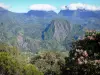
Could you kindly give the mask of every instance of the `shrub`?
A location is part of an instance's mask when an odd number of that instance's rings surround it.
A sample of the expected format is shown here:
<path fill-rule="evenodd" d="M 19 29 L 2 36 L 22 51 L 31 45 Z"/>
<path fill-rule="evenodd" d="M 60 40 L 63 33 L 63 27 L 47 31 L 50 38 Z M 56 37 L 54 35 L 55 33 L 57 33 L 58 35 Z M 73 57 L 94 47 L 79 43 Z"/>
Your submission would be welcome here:
<path fill-rule="evenodd" d="M 65 66 L 65 61 L 64 57 L 61 53 L 57 52 L 49 51 L 45 51 L 43 52 L 39 52 L 36 56 L 31 59 L 31 63 L 38 67 L 38 69 L 44 73 L 46 75 L 61 75 L 62 71 L 62 70 Z"/>
<path fill-rule="evenodd" d="M 4 52 L 0 52 L 0 74 L 3 75 L 21 75 L 20 64 L 8 53 Z"/>
<path fill-rule="evenodd" d="M 43 73 L 38 71 L 35 66 L 31 64 L 27 64 L 26 66 L 25 64 L 23 71 L 23 75 L 43 75 Z"/>
<path fill-rule="evenodd" d="M 9 47 L 9 46 L 4 44 L 0 44 L 0 75 L 43 75 L 43 73 L 39 72 L 37 68 L 36 70 L 36 67 L 34 65 L 26 63 L 24 58 L 23 60 L 22 58 L 24 57 L 20 57 L 22 56 L 18 53 L 17 55 L 16 51 L 17 53 L 17 49 L 13 47 Z"/>
<path fill-rule="evenodd" d="M 14 55 L 15 56 L 19 55 L 19 51 L 16 47 L 7 45 L 8 44 L 0 43 L 0 52 L 6 52 L 10 54 L 10 55 Z"/>
<path fill-rule="evenodd" d="M 89 31 L 91 32 L 86 32 L 86 34 L 84 38 L 77 41 L 73 43 L 73 48 L 71 49 L 74 49 L 70 51 L 70 55 L 69 58 L 66 58 L 66 69 L 63 73 L 63 74 L 72 75 L 99 75 L 100 73 L 100 68 L 99 70 L 100 66 L 100 50 L 99 52 L 100 48 L 100 42 L 99 44 L 100 40 L 100 33 L 93 31 Z"/>

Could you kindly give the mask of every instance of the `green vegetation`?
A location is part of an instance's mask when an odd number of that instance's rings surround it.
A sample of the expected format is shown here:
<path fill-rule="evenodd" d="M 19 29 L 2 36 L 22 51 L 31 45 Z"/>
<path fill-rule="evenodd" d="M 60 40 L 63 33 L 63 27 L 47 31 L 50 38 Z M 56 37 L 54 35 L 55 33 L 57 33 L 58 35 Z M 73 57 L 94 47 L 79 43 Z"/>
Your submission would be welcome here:
<path fill-rule="evenodd" d="M 31 64 L 28 64 L 24 66 L 23 75 L 43 75 L 43 73 L 38 71 L 35 66 Z"/>
<path fill-rule="evenodd" d="M 0 45 L 0 75 L 43 75 L 43 73 L 38 71 L 38 69 L 35 69 L 37 68 L 33 65 L 27 62 L 25 62 L 25 61 L 22 56 L 21 56 L 19 52 L 17 52 L 18 50 L 13 47 L 7 46 L 9 45 L 1 44 Z"/>
<path fill-rule="evenodd" d="M 42 51 L 44 52 L 40 52 L 33 57 L 32 56 L 31 63 L 37 66 L 40 71 L 41 71 L 46 75 L 61 75 L 62 73 L 62 71 L 65 67 L 65 59 L 63 59 L 67 56 L 62 52 L 48 51 Z"/>
<path fill-rule="evenodd" d="M 100 40 L 100 33 L 95 31 L 88 31 L 84 34 L 86 34 L 83 38 L 73 42 L 72 50 L 68 51 L 62 51 L 50 50 L 40 51 L 35 54 L 32 54 L 34 53 L 24 51 L 24 52 L 19 51 L 16 47 L 7 45 L 8 44 L 0 43 L 0 74 L 3 75 L 99 75 L 100 73 Z"/>
<path fill-rule="evenodd" d="M 16 74 L 21 75 L 22 75 L 21 72 L 22 74 L 20 64 L 16 61 L 17 60 L 13 58 L 9 53 L 5 52 L 0 52 L 0 74 L 3 75 L 18 75 Z"/>
<path fill-rule="evenodd" d="M 99 52 L 100 48 L 100 42 L 99 44 L 100 40 L 100 33 L 95 31 L 89 31 L 87 32 L 86 33 L 86 34 L 84 38 L 77 41 L 73 43 L 73 48 L 71 49 L 74 49 L 70 51 L 70 56 L 67 58 L 66 59 L 67 63 L 66 61 L 66 71 L 65 69 L 64 74 L 71 75 L 99 75 L 100 73 L 100 50 Z"/>

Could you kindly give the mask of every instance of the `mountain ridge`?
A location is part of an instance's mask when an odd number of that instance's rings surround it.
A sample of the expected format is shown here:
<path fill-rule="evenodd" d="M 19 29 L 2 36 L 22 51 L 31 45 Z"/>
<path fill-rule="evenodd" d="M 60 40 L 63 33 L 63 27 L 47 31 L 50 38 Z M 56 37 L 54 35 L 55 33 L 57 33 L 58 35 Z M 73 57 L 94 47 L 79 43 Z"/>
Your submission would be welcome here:
<path fill-rule="evenodd" d="M 84 33 L 84 29 L 96 29 L 94 30 L 100 29 L 100 24 L 99 20 L 100 18 L 99 16 L 100 12 L 98 11 L 94 12 L 93 10 L 92 12 L 84 10 L 73 11 L 71 10 L 62 10 L 58 13 L 57 13 L 53 11 L 38 11 L 30 10 L 29 12 L 25 13 L 16 13 L 6 10 L 2 8 L 0 8 L 0 23 L 2 27 L 2 24 L 6 26 L 5 32 L 3 31 L 5 34 L 6 31 L 7 35 L 7 43 L 11 45 L 14 45 L 21 48 L 23 50 L 28 50 L 34 52 L 41 49 L 48 49 L 52 50 L 53 49 L 57 50 L 62 49 L 60 50 L 65 50 L 65 45 L 69 45 L 69 42 L 70 44 L 72 39 L 78 40 L 77 39 L 78 37 Z M 24 39 L 20 41 L 18 41 L 17 38 L 19 35 L 19 33 L 24 35 L 20 37 Z M 65 42 L 66 39 L 66 44 Z M 81 32 L 78 32 L 79 31 Z M 11 41 L 8 41 L 9 40 Z"/>

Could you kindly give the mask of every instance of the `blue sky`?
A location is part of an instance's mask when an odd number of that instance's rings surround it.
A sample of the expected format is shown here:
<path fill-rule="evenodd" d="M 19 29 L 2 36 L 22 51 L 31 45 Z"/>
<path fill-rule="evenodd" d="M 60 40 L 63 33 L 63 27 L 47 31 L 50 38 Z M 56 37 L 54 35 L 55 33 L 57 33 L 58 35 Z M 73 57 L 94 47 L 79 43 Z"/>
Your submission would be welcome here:
<path fill-rule="evenodd" d="M 56 7 L 58 12 L 59 9 L 60 11 L 60 7 L 64 5 L 68 5 L 72 3 L 82 3 L 91 5 L 100 6 L 100 0 L 0 0 L 0 3 L 3 3 L 4 5 L 10 7 L 8 9 L 14 12 L 27 12 L 29 9 L 30 11 L 29 7 L 34 4 L 48 4 Z"/>

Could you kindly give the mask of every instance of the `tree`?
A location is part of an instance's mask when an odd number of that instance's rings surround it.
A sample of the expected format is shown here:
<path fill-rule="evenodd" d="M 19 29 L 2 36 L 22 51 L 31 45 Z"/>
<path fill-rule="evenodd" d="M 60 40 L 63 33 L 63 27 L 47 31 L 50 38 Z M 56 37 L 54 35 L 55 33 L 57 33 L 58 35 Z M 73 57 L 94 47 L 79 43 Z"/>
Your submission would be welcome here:
<path fill-rule="evenodd" d="M 48 51 L 43 51 L 45 52 L 40 52 L 35 56 L 31 59 L 31 63 L 38 67 L 39 70 L 45 74 L 43 75 L 61 75 L 63 68 L 64 70 L 65 64 L 65 58 L 64 60 L 65 56 L 61 53 L 60 52 Z"/>
<path fill-rule="evenodd" d="M 95 31 L 90 31 L 86 32 L 86 34 L 84 38 L 79 40 L 75 42 L 74 42 L 73 46 L 73 50 L 72 50 L 75 54 L 76 50 L 77 49 L 82 50 L 86 50 L 89 55 L 89 58 L 92 59 L 100 59 L 100 50 L 99 52 L 100 46 L 100 33 Z M 73 55 L 74 55 L 74 54 L 73 53 Z"/>
<path fill-rule="evenodd" d="M 20 65 L 9 53 L 5 52 L 0 52 L 0 74 L 3 75 L 21 75 L 21 73 L 22 73 L 19 65 Z"/>
<path fill-rule="evenodd" d="M 69 58 L 66 58 L 66 69 L 63 73 L 71 75 L 75 74 L 73 75 L 99 75 L 100 73 L 100 68 L 99 70 L 100 66 L 100 50 L 99 52 L 100 48 L 100 33 L 95 31 L 91 31 L 91 30 L 87 32 L 86 33 L 85 37 L 81 38 L 83 39 L 78 40 L 75 42 L 73 44 L 72 51 L 71 49 Z"/>
<path fill-rule="evenodd" d="M 35 66 L 31 64 L 27 64 L 26 66 L 25 64 L 23 71 L 23 75 L 43 75 L 43 73 L 37 70 Z"/>
<path fill-rule="evenodd" d="M 5 44 L 1 43 L 0 46 L 0 75 L 42 75 L 44 74 L 37 69 L 36 68 L 35 66 L 29 63 L 23 62 L 26 60 L 22 59 L 24 60 L 20 59 L 22 58 L 19 52 L 16 51 L 18 50 L 14 47 L 11 47 Z"/>
<path fill-rule="evenodd" d="M 7 40 L 7 36 L 6 27 L 3 22 L 2 24 L 1 22 L 0 27 L 0 42 L 6 42 Z"/>

